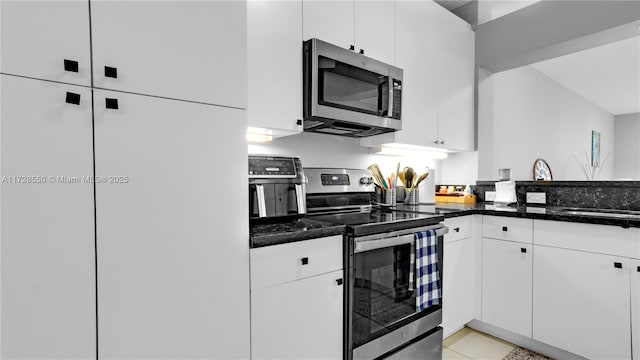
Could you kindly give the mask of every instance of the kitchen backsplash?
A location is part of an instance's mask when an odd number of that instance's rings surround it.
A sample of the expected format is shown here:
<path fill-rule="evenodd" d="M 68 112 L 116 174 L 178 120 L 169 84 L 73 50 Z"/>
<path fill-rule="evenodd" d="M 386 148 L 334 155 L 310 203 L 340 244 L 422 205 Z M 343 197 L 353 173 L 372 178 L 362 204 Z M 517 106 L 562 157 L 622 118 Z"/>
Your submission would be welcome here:
<path fill-rule="evenodd" d="M 365 169 L 373 163 L 378 163 L 385 174 L 391 174 L 395 169 L 399 161 L 402 167 L 408 166 L 413 167 L 416 171 L 422 172 L 426 166 L 435 170 L 435 182 L 439 183 L 440 161 L 420 158 L 407 158 L 375 154 L 371 153 L 369 148 L 361 147 L 358 139 L 320 134 L 308 133 L 303 132 L 299 134 L 275 139 L 270 143 L 260 144 L 248 144 L 248 150 L 250 154 L 270 154 L 299 156 L 304 167 L 336 167 Z"/>
<path fill-rule="evenodd" d="M 640 181 L 557 181 L 547 182 L 525 181 L 516 181 L 516 192 L 519 204 L 526 204 L 526 192 L 542 192 L 546 193 L 547 206 L 555 206 L 589 208 L 618 209 L 640 211 Z M 485 201 L 485 191 L 495 191 L 495 181 L 479 181 L 475 184 L 479 201 Z"/>

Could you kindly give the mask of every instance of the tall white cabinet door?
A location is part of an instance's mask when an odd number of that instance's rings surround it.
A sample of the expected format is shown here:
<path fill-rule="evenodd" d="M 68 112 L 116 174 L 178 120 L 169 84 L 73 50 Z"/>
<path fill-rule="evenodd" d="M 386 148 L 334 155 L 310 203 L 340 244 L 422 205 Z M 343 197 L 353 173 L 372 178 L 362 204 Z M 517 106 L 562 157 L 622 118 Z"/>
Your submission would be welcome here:
<path fill-rule="evenodd" d="M 94 75 L 94 86 L 101 88 L 242 108 L 246 107 L 246 89 L 247 85 L 246 70 L 246 1 L 91 1 L 91 9 Z M 105 66 L 117 69 L 117 78 L 106 76 Z"/>
<path fill-rule="evenodd" d="M 364 49 L 364 55 L 389 64 L 395 64 L 395 0 L 355 0 L 355 39 L 356 51 Z"/>
<path fill-rule="evenodd" d="M 302 0 L 288 1 L 274 1 L 248 0 L 247 5 L 248 49 L 248 126 L 280 130 L 290 133 L 302 132 L 302 126 L 297 124 L 297 120 L 302 118 Z"/>
<path fill-rule="evenodd" d="M 474 104 L 475 34 L 467 22 L 455 16 L 441 6 L 437 12 L 438 28 L 447 30 L 438 32 L 437 44 L 438 72 L 438 114 L 438 133 L 441 143 L 441 147 L 453 150 L 469 151 L 474 149 Z"/>
<path fill-rule="evenodd" d="M 631 260 L 631 299 L 632 345 L 633 360 L 640 360 L 640 260 Z"/>
<path fill-rule="evenodd" d="M 91 78 L 88 1 L 20 1 L 4 0 L 0 2 L 1 23 L 1 48 L 2 58 L 0 71 L 4 73 L 81 85 L 90 86 Z M 65 70 L 65 60 L 72 62 L 77 62 L 77 72 Z M 68 62 L 69 69 L 73 70 L 73 64 Z"/>
<path fill-rule="evenodd" d="M 303 0 L 303 40 L 307 40 L 311 38 L 317 38 L 323 41 L 348 49 L 351 45 L 355 45 L 354 36 L 354 0 Z"/>
<path fill-rule="evenodd" d="M 336 281 L 343 278 L 343 270 L 333 272 L 254 291 L 251 295 L 252 333 L 252 359 L 341 359 L 343 347 L 343 286 Z"/>
<path fill-rule="evenodd" d="M 396 6 L 396 65 L 404 70 L 403 79 L 402 112 L 402 130 L 395 133 L 395 142 L 414 145 L 429 146 L 437 146 L 433 143 L 437 138 L 437 93 L 436 74 L 438 70 L 436 66 L 436 57 L 430 45 L 433 41 L 433 37 L 437 29 L 432 26 L 433 16 L 432 5 L 440 6 L 429 1 L 397 1 Z"/>
<path fill-rule="evenodd" d="M 533 339 L 567 350 L 590 359 L 631 359 L 630 316 L 629 270 L 630 260 L 626 259 L 605 255 L 535 245 L 533 295 Z M 616 262 L 621 264 L 622 269 L 614 267 Z"/>
<path fill-rule="evenodd" d="M 249 358 L 249 282 L 248 215 L 246 124 L 245 111 L 137 95 L 95 90 L 95 144 L 96 172 L 101 181 L 96 187 L 99 337 L 100 357 L 104 359 L 161 358 L 183 359 L 188 358 Z M 105 108 L 105 98 L 118 99 L 118 110 Z"/>
<path fill-rule="evenodd" d="M 1 249 L 1 343 L 2 359 L 31 358 L 88 359 L 96 357 L 96 333 L 94 203 L 93 184 L 89 181 L 82 181 L 83 176 L 91 176 L 93 172 L 91 101 L 91 92 L 88 88 L 4 75 L 0 75 L 0 85 L 2 89 L 1 108 Z M 79 105 L 65 103 L 67 91 L 80 96 Z"/>
<path fill-rule="evenodd" d="M 449 243 L 445 239 L 444 250 L 443 279 L 443 317 L 442 322 L 444 330 L 444 337 L 451 335 L 456 331 L 464 327 L 467 323 L 473 319 L 473 302 L 472 263 L 473 245 L 471 237 Z"/>
<path fill-rule="evenodd" d="M 532 245 L 521 243 L 483 238 L 482 274 L 482 320 L 488 323 L 527 337 L 531 337 L 532 321 Z"/>

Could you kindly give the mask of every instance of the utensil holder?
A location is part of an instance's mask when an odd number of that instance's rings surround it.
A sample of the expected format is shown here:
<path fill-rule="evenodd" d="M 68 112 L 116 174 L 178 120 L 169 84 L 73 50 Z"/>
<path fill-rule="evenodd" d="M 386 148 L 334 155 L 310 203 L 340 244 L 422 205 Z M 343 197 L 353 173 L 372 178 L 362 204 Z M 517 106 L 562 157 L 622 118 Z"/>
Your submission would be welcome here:
<path fill-rule="evenodd" d="M 396 204 L 396 190 L 397 189 L 394 188 L 390 189 L 384 189 L 383 191 L 383 195 L 382 204 L 385 205 L 392 206 Z"/>
<path fill-rule="evenodd" d="M 419 190 L 417 187 L 415 188 L 409 192 L 409 190 L 405 190 L 406 192 L 404 203 L 410 205 L 414 205 L 419 204 Z"/>

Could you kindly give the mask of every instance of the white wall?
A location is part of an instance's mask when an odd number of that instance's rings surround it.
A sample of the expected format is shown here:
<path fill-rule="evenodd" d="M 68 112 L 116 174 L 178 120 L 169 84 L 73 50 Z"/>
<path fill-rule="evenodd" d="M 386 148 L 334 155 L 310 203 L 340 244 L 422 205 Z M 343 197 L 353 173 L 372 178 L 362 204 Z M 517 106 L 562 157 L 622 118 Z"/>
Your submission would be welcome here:
<path fill-rule="evenodd" d="M 475 184 L 478 179 L 478 151 L 473 152 L 466 152 L 449 154 L 448 158 L 441 161 L 440 179 L 442 184 L 471 185 Z"/>
<path fill-rule="evenodd" d="M 555 180 L 586 180 L 573 155 L 585 162 L 585 152 L 590 155 L 591 143 L 591 131 L 595 130 L 601 132 L 601 163 L 610 153 L 610 158 L 604 165 L 598 180 L 608 180 L 613 178 L 614 148 L 614 116 L 582 98 L 553 80 L 528 66 L 494 74 L 481 71 L 479 83 L 478 156 L 478 179 L 483 180 L 493 180 L 497 178 L 497 168 L 511 168 L 513 180 L 532 180 L 532 165 L 537 158 L 543 158 L 549 163 Z"/>
<path fill-rule="evenodd" d="M 439 173 L 440 161 L 421 158 L 411 158 L 370 154 L 368 148 L 360 147 L 358 139 L 345 137 L 303 132 L 301 134 L 278 138 L 267 144 L 249 144 L 249 154 L 270 154 L 299 156 L 304 167 L 334 167 L 366 169 L 370 164 L 379 163 L 384 175 L 388 176 L 396 169 L 396 165 L 400 160 L 402 169 L 406 166 L 413 167 L 416 172 L 422 173 L 427 166 L 435 170 L 435 181 L 439 184 Z"/>
<path fill-rule="evenodd" d="M 617 179 L 625 179 L 640 180 L 640 113 L 635 113 L 615 116 L 615 148 L 614 177 Z"/>

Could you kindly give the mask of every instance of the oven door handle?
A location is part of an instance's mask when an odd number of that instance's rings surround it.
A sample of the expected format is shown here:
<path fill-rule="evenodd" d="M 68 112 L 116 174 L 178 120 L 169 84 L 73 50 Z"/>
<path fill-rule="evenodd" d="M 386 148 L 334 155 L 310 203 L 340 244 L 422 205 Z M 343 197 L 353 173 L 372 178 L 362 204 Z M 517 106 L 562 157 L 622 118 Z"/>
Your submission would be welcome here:
<path fill-rule="evenodd" d="M 372 250 L 406 244 L 413 243 L 414 241 L 414 233 L 429 230 L 435 230 L 437 237 L 442 236 L 448 233 L 448 227 L 440 225 L 420 228 L 415 228 L 408 232 L 406 230 L 368 236 L 364 237 L 356 238 L 354 242 L 354 253 L 359 253 Z"/>

